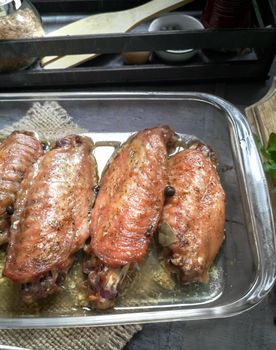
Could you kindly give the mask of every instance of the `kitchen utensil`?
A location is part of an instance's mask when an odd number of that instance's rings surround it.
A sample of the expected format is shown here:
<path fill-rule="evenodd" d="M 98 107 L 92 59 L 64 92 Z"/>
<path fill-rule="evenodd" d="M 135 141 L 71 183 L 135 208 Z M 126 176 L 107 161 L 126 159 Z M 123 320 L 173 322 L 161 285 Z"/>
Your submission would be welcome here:
<path fill-rule="evenodd" d="M 145 4 L 131 9 L 115 12 L 98 14 L 86 17 L 80 20 L 68 25 L 48 34 L 48 36 L 92 35 L 94 34 L 113 33 L 122 33 L 130 30 L 142 22 L 151 18 L 173 10 L 194 0 L 153 0 Z M 83 54 L 81 55 L 70 55 L 62 57 L 54 56 L 44 57 L 41 61 L 42 66 L 46 69 L 53 69 L 73 67 L 79 64 L 96 57 L 96 54 Z"/>
<path fill-rule="evenodd" d="M 150 24 L 149 28 L 149 32 L 156 32 L 164 30 L 187 30 L 187 31 L 191 30 L 204 29 L 204 28 L 200 21 L 193 17 L 180 13 L 172 13 L 167 15 L 157 18 Z M 186 49 L 184 50 L 170 50 L 154 51 L 158 56 L 164 60 L 170 62 L 178 62 L 185 61 L 193 57 L 198 51 L 194 49 Z"/>

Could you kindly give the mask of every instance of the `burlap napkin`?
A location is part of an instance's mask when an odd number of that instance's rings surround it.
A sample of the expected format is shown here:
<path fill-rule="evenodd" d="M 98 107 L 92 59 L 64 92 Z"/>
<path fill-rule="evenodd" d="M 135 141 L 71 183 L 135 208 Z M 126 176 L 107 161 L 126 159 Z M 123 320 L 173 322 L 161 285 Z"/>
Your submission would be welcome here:
<path fill-rule="evenodd" d="M 135 333 L 143 328 L 139 325 L 129 325 L 127 326 L 121 326 L 89 328 L 44 329 L 4 330 L 0 330 L 0 350 L 1 350 L 1 345 L 20 346 L 35 350 L 80 350 L 84 349 L 95 350 L 113 350 L 122 349 L 127 342 L 132 338 Z M 0 133 L 1 138 L 7 136 L 14 130 L 26 130 L 35 131 L 41 139 L 52 142 L 68 134 L 86 132 L 86 130 L 79 128 L 65 110 L 57 102 L 45 102 L 44 104 L 36 103 L 33 106 L 21 120 L 3 129 Z"/>

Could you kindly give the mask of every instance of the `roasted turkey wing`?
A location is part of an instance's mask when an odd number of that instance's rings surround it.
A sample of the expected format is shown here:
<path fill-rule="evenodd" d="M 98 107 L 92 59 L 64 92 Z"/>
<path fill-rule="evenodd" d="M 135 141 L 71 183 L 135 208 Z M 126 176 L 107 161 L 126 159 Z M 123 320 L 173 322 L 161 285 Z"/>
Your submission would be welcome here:
<path fill-rule="evenodd" d="M 62 281 L 72 262 L 73 254 L 83 246 L 89 234 L 89 221 L 93 198 L 93 187 L 97 184 L 96 165 L 95 160 L 91 155 L 91 143 L 89 139 L 74 135 L 70 135 L 59 141 L 54 149 L 50 151 L 35 164 L 22 183 L 18 196 L 12 221 L 10 242 L 8 247 L 4 275 L 22 286 L 25 301 L 32 301 L 46 296 L 52 293 L 57 289 L 57 285 Z"/>
<path fill-rule="evenodd" d="M 169 160 L 169 181 L 175 192 L 173 196 L 167 198 L 165 204 L 161 221 L 159 237 L 169 233 L 171 244 L 169 241 L 166 249 L 168 253 L 170 263 L 179 269 L 182 281 L 185 283 L 197 281 L 206 282 L 208 279 L 208 270 L 214 259 L 222 243 L 224 236 L 225 206 L 225 194 L 221 185 L 216 169 L 216 163 L 214 159 L 214 155 L 208 147 L 200 144 L 195 144 L 190 148 L 182 151 L 173 156 Z"/>
<path fill-rule="evenodd" d="M 118 286 L 122 284 L 117 280 L 122 278 L 121 268 L 143 261 L 149 247 L 150 239 L 158 224 L 164 204 L 164 189 L 167 184 L 167 147 L 174 142 L 174 132 L 166 126 L 144 130 L 131 137 L 111 160 L 104 173 L 100 185 L 100 190 L 92 212 L 90 229 L 91 241 L 88 253 L 96 257 L 96 262 L 92 256 L 93 263 L 86 262 L 85 271 L 88 275 L 88 283 L 91 289 L 90 298 L 95 303 L 96 307 L 103 308 L 110 306 L 117 293 Z"/>
<path fill-rule="evenodd" d="M 0 146 L 0 245 L 7 243 L 9 230 L 10 228 L 11 216 L 14 210 L 14 205 L 19 186 L 24 177 L 26 172 L 31 166 L 43 153 L 43 149 L 41 144 L 32 132 L 22 131 L 14 131 Z"/>

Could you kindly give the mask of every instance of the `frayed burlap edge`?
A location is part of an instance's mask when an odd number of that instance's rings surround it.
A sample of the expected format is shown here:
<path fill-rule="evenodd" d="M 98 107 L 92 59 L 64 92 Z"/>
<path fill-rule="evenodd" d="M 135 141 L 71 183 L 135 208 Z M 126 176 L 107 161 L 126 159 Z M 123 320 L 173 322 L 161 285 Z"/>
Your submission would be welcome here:
<path fill-rule="evenodd" d="M 32 329 L 0 330 L 0 344 L 25 347 L 34 350 L 94 350 L 117 350 L 122 349 L 135 333 L 143 328 L 139 325 L 129 325 L 125 326 L 99 327 L 52 329 Z M 86 130 L 79 127 L 73 121 L 72 117 L 68 115 L 67 111 L 56 102 L 52 101 L 53 102 L 35 103 L 32 107 L 22 119 L 7 127 L 0 131 L 0 138 L 7 137 L 13 130 L 26 130 L 36 132 L 41 140 L 51 143 L 58 139 L 70 134 L 87 132 Z"/>
<path fill-rule="evenodd" d="M 43 104 L 38 102 L 34 104 L 23 118 L 13 124 L 6 127 L 0 131 L 0 138 L 7 137 L 13 130 L 22 130 L 33 131 L 38 135 L 40 140 L 49 142 L 53 142 L 58 139 L 70 134 L 77 133 L 81 133 L 86 132 L 86 130 L 77 126 L 73 121 L 72 117 L 68 114 L 66 110 L 60 106 L 57 102 L 53 101 L 47 102 Z"/>
<path fill-rule="evenodd" d="M 24 347 L 33 350 L 87 350 L 115 350 L 122 349 L 133 336 L 136 332 L 140 331 L 142 327 L 139 325 L 129 325 L 127 326 L 97 327 L 98 328 L 75 328 L 53 329 L 44 329 L 0 330 L 0 340 L 1 344 Z"/>

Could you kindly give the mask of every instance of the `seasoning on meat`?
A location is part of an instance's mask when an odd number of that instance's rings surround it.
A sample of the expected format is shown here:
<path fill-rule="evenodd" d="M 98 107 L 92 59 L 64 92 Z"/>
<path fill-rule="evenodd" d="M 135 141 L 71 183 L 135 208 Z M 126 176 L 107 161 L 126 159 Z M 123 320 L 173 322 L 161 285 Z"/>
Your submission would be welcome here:
<path fill-rule="evenodd" d="M 166 198 L 165 204 L 159 230 L 159 241 L 167 252 L 169 262 L 179 269 L 182 281 L 185 283 L 197 281 L 203 282 L 207 282 L 208 278 L 208 271 L 222 243 L 224 236 L 225 206 L 225 195 L 216 170 L 216 163 L 214 159 L 213 154 L 209 148 L 200 144 L 197 144 L 176 154 L 169 159 L 169 184 L 175 188 L 174 196 Z"/>
<path fill-rule="evenodd" d="M 73 261 L 73 254 L 81 249 L 89 235 L 89 215 L 93 202 L 93 187 L 97 184 L 96 165 L 95 160 L 91 155 L 91 140 L 72 134 L 57 142 L 56 147 L 50 151 L 36 163 L 22 183 L 18 196 L 12 221 L 11 237 L 7 252 L 7 257 L 3 275 L 17 283 L 21 284 L 24 299 L 28 302 L 45 297 L 58 289 L 58 285 L 62 282 Z"/>
<path fill-rule="evenodd" d="M 108 165 L 103 175 L 100 185 L 100 189 L 92 212 L 90 229 L 91 243 L 87 251 L 90 256 L 84 267 L 84 271 L 88 276 L 88 287 L 90 291 L 89 299 L 94 303 L 96 308 L 106 308 L 112 306 L 118 291 L 122 286 L 128 269 L 141 262 L 147 253 L 151 237 L 156 229 L 162 212 L 164 201 L 164 190 L 167 184 L 167 149 L 175 140 L 175 135 L 167 125 L 155 128 L 143 130 L 130 138 L 121 148 Z"/>
<path fill-rule="evenodd" d="M 10 226 L 11 216 L 14 210 L 14 205 L 19 186 L 24 177 L 26 172 L 31 166 L 43 153 L 43 149 L 41 144 L 32 132 L 22 131 L 14 131 L 0 146 L 0 246 L 8 242 L 8 237 Z"/>

